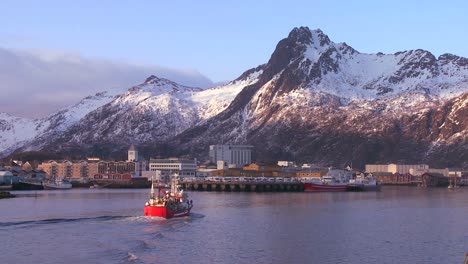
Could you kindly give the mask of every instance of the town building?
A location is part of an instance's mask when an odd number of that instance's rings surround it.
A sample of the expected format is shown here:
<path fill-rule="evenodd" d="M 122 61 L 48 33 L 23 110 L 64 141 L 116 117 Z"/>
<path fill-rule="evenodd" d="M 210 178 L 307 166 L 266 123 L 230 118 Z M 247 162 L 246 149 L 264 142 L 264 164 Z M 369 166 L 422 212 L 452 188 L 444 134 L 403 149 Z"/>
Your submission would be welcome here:
<path fill-rule="evenodd" d="M 295 167 L 295 165 L 296 165 L 294 161 L 278 161 L 277 164 L 278 166 L 285 167 Z"/>
<path fill-rule="evenodd" d="M 218 161 L 223 161 L 227 163 L 230 168 L 237 167 L 235 168 L 240 168 L 245 165 L 251 163 L 252 157 L 252 152 L 253 146 L 249 145 L 210 145 L 209 149 L 209 153 L 210 161 L 218 165 Z"/>
<path fill-rule="evenodd" d="M 149 169 L 150 173 L 146 173 L 143 175 L 148 175 L 150 178 L 154 176 L 160 181 L 168 182 L 169 176 L 173 173 L 178 173 L 179 176 L 183 178 L 188 177 L 196 177 L 197 161 L 196 159 L 188 159 L 170 158 L 168 159 L 150 159 L 149 165 Z M 159 171 L 158 174 L 154 172 Z"/>
<path fill-rule="evenodd" d="M 14 174 L 10 171 L 0 171 L 0 185 L 7 185 L 16 182 L 18 182 L 18 177 L 13 175 Z"/>
<path fill-rule="evenodd" d="M 129 174 L 133 177 L 138 177 L 142 176 L 142 171 L 146 171 L 146 161 L 142 160 L 138 161 L 138 153 L 132 144 L 129 150 L 129 159 L 132 158 L 132 161 L 106 161 L 95 158 L 84 160 L 71 161 L 65 160 L 60 161 L 50 160 L 39 165 L 39 168 L 44 171 L 48 178 L 67 178 L 73 180 L 80 181 L 84 179 L 93 179 L 95 175 Z"/>
<path fill-rule="evenodd" d="M 27 171 L 32 171 L 34 169 L 32 165 L 27 161 L 21 165 L 21 169 Z"/>
<path fill-rule="evenodd" d="M 214 171 L 218 171 L 217 170 L 216 168 L 198 168 L 196 172 L 196 177 L 210 177 L 212 176 Z"/>
<path fill-rule="evenodd" d="M 366 164 L 365 166 L 365 170 L 367 173 L 386 172 L 402 174 L 406 174 L 410 173 L 410 170 L 419 175 L 423 174 L 429 170 L 429 166 L 425 164 L 416 164 L 412 165 L 404 164 Z"/>

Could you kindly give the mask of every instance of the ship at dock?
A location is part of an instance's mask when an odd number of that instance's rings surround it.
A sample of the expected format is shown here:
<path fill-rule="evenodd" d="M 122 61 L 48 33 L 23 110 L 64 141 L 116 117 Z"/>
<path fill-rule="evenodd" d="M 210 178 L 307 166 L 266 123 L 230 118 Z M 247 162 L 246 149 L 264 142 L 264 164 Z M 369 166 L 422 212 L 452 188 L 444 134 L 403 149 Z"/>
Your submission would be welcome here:
<path fill-rule="evenodd" d="M 97 173 L 93 178 L 89 180 L 88 185 L 93 188 L 149 188 L 151 184 L 147 177 L 133 177 L 130 173 L 122 174 L 114 173 L 116 174 L 105 174 Z"/>
<path fill-rule="evenodd" d="M 365 175 L 364 173 L 359 173 L 355 178 L 350 180 L 347 189 L 349 191 L 380 191 L 381 187 L 376 178 L 373 177 L 372 174 Z"/>
<path fill-rule="evenodd" d="M 155 190 L 154 181 L 151 181 L 151 190 L 150 197 L 149 201 L 145 204 L 144 208 L 144 212 L 145 216 L 159 217 L 167 219 L 179 217 L 189 216 L 191 210 L 193 206 L 193 202 L 188 199 L 188 195 L 182 190 L 178 184 L 178 176 L 179 175 L 175 174 L 171 176 L 170 190 L 167 190 L 165 185 L 158 184 L 156 187 L 158 190 L 157 194 L 155 194 Z"/>
<path fill-rule="evenodd" d="M 44 191 L 45 190 L 64 190 L 71 189 L 72 187 L 72 183 L 65 179 L 61 178 L 55 178 L 48 181 L 44 181 L 43 184 Z"/>
<path fill-rule="evenodd" d="M 352 172 L 345 170 L 329 170 L 328 173 L 320 178 L 314 178 L 309 181 L 303 182 L 304 186 L 304 192 L 339 192 L 346 191 L 348 186 L 349 181 L 352 176 Z"/>
<path fill-rule="evenodd" d="M 24 178 L 26 179 L 21 179 L 17 182 L 13 182 L 12 185 L 11 189 L 14 190 L 43 190 L 44 188 L 43 183 L 41 179 L 36 179 Z"/>

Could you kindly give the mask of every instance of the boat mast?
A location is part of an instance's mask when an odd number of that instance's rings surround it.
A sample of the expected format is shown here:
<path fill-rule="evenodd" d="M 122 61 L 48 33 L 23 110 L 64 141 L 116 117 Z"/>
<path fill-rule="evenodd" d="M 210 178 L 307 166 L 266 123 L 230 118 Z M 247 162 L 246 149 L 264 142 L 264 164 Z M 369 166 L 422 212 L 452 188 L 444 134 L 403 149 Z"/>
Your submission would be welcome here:
<path fill-rule="evenodd" d="M 175 194 L 177 192 L 178 178 L 178 173 L 173 173 L 171 176 L 172 180 L 171 178 L 171 193 Z"/>
<path fill-rule="evenodd" d="M 155 197 L 154 196 L 154 184 L 153 175 L 151 175 L 151 198 Z"/>

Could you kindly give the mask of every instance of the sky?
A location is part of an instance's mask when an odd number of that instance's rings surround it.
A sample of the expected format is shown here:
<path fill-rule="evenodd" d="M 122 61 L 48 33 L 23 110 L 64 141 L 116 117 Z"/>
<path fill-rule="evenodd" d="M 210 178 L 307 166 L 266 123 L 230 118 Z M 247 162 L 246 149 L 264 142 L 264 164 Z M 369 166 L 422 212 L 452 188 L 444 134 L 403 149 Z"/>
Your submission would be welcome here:
<path fill-rule="evenodd" d="M 281 1 L 153 1 L 46 1 L 1 0 L 0 29 L 0 93 L 5 96 L 0 97 L 0 112 L 29 117 L 40 117 L 78 101 L 89 94 L 115 87 L 128 87 L 140 83 L 151 74 L 172 79 L 183 84 L 209 88 L 213 83 L 233 80 L 248 69 L 267 62 L 278 41 L 287 36 L 294 27 L 307 26 L 311 29 L 319 28 L 335 42 L 345 42 L 360 52 L 371 53 L 388 53 L 419 48 L 428 50 L 437 56 L 447 52 L 468 58 L 468 24 L 465 19 L 468 8 L 468 1 L 409 1 L 405 0 L 379 1 Z"/>

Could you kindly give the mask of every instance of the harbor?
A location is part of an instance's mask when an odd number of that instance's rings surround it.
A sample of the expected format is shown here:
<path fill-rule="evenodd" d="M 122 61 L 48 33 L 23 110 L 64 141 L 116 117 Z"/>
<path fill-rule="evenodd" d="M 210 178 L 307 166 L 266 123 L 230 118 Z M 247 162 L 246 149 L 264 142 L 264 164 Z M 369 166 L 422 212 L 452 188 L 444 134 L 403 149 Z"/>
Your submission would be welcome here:
<path fill-rule="evenodd" d="M 467 208 L 468 189 L 462 188 L 453 192 L 443 188 L 427 189 L 403 186 L 383 186 L 381 192 L 321 192 L 309 194 L 298 192 L 223 192 L 189 191 L 189 197 L 195 201 L 191 216 L 168 220 L 143 216 L 143 207 L 149 196 L 149 189 L 101 189 L 75 188 L 65 191 L 12 191 L 17 197 L 13 199 L 2 199 L 0 205 L 0 232 L 8 242 L 0 251 L 3 263 L 60 263 L 65 259 L 71 263 L 224 263 L 336 263 L 359 264 L 388 263 L 423 263 L 428 264 L 463 263 L 466 250 L 466 234 L 461 231 L 468 223 L 465 213 Z M 35 248 L 26 254 L 23 248 Z M 440 227 L 434 229 L 434 218 Z"/>

